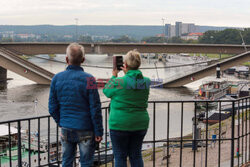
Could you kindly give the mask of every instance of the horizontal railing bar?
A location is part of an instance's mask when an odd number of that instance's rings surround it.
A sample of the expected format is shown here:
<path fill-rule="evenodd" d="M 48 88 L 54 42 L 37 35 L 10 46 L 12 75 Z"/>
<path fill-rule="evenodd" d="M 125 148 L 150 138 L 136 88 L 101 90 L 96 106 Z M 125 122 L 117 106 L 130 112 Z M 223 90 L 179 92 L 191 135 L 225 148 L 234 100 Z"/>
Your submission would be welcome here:
<path fill-rule="evenodd" d="M 178 101 L 174 100 L 160 101 L 148 101 L 148 103 L 187 103 L 202 102 L 206 103 L 207 102 L 230 102 L 239 101 L 241 100 L 250 98 L 250 96 L 245 97 L 240 99 L 234 100 L 216 100 L 212 101 L 208 100 L 184 100 Z M 17 119 L 13 120 L 4 121 L 0 122 L 0 124 L 14 123 L 15 122 L 21 121 L 25 121 L 37 119 L 41 119 L 51 117 L 50 115 L 45 115 L 43 116 L 33 117 Z M 102 107 L 102 110 L 108 109 L 110 107 L 106 106 L 108 107 Z M 107 103 L 111 101 L 105 101 L 101 103 Z"/>
<path fill-rule="evenodd" d="M 40 116 L 34 117 L 24 118 L 13 120 L 4 121 L 0 122 L 0 124 L 14 123 L 20 121 L 24 121 L 22 122 L 26 121 L 40 119 L 44 119 L 45 118 L 52 117 L 50 115 L 46 115 L 44 116 Z"/>
<path fill-rule="evenodd" d="M 0 126 L 1 124 L 14 123 L 20 121 L 27 121 L 31 120 L 42 119 L 52 117 L 49 115 L 46 115 L 42 116 L 38 116 L 34 117 L 24 118 L 12 120 L 4 121 L 0 122 Z M 110 107 L 103 107 L 102 110 L 108 108 Z"/>
<path fill-rule="evenodd" d="M 197 99 L 189 100 L 170 100 L 164 101 L 166 100 L 162 101 L 160 100 L 158 101 L 148 101 L 148 103 L 184 103 L 182 102 L 186 103 L 184 102 L 188 103 L 201 102 L 207 103 L 205 102 L 234 102 L 250 98 L 250 96 L 245 96 L 247 97 L 243 97 L 238 99 L 233 100 L 235 99 L 225 100 L 227 99 L 223 100 L 195 100 Z"/>
<path fill-rule="evenodd" d="M 172 139 L 174 140 L 156 140 L 155 142 L 159 143 L 170 142 L 181 142 L 181 140 L 176 140 Z M 195 140 L 192 139 L 186 139 L 184 140 L 183 138 L 182 142 L 190 142 Z M 231 138 L 226 138 L 224 139 L 220 139 L 220 141 L 224 141 L 231 140 L 233 139 Z M 207 139 L 207 141 L 219 141 L 219 139 Z M 202 141 L 204 141 L 205 143 L 206 139 L 196 139 L 197 142 Z M 147 144 L 148 143 L 153 143 L 153 141 L 144 141 L 143 143 Z M 235 140 L 239 138 L 235 138 L 232 140 Z"/>

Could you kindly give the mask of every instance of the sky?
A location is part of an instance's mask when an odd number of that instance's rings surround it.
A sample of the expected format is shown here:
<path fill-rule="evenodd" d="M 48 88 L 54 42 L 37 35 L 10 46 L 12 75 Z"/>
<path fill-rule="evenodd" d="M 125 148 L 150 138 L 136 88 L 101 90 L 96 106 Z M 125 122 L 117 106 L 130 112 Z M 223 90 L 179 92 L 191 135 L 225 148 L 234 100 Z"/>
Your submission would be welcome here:
<path fill-rule="evenodd" d="M 250 0 L 0 0 L 0 25 L 38 25 L 42 24 L 63 25 L 71 25 L 75 24 L 75 18 L 78 18 L 78 24 L 81 25 L 162 25 L 162 18 L 165 18 L 165 23 L 169 23 L 173 24 L 177 21 L 181 21 L 185 23 L 194 23 L 198 25 L 220 26 L 241 27 L 250 27 L 250 12 L 249 8 L 250 4 Z"/>

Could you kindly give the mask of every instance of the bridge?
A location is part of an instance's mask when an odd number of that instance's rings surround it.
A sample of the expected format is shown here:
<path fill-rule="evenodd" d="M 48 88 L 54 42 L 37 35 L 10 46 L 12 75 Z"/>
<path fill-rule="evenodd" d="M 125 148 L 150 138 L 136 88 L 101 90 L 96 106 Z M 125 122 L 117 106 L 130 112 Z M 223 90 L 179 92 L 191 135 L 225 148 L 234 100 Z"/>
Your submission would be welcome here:
<path fill-rule="evenodd" d="M 14 72 L 28 79 L 40 84 L 46 84 L 46 85 L 50 84 L 51 80 L 54 75 L 54 74 L 30 62 L 25 60 L 20 57 L 15 53 L 5 48 L 1 47 L 0 48 L 0 66 L 6 69 Z"/>
<path fill-rule="evenodd" d="M 250 51 L 247 52 L 243 53 L 232 57 L 217 63 L 211 65 L 203 69 L 187 74 L 186 74 L 183 76 L 179 76 L 179 77 L 169 81 L 163 83 L 163 87 L 180 87 L 187 84 L 198 80 L 207 76 L 209 76 L 216 73 L 216 68 L 219 63 L 221 71 L 225 70 L 231 67 L 239 65 L 250 60 Z"/>
<path fill-rule="evenodd" d="M 132 49 L 136 49 L 142 53 L 205 53 L 226 54 L 239 54 L 245 52 L 244 46 L 240 45 L 236 45 L 214 44 L 165 44 L 160 43 L 156 44 L 132 43 L 79 43 L 84 46 L 86 53 L 99 54 L 116 54 L 125 53 Z M 0 47 L 4 47 L 10 50 L 15 51 L 22 53 L 26 55 L 51 54 L 65 54 L 66 47 L 70 44 L 68 43 L 39 43 L 34 42 L 30 43 L 0 43 Z M 250 50 L 250 46 L 246 46 L 247 49 Z"/>
<path fill-rule="evenodd" d="M 130 50 L 135 49 L 142 53 L 206 53 L 229 54 L 238 54 L 238 55 L 220 62 L 221 70 L 223 70 L 250 60 L 250 52 L 242 53 L 246 51 L 242 45 L 221 45 L 199 44 L 148 44 L 128 43 L 124 44 L 118 43 L 81 43 L 85 48 L 86 53 L 105 54 L 103 53 L 112 54 L 125 53 Z M 54 74 L 21 58 L 17 55 L 26 55 L 49 54 L 65 54 L 66 48 L 69 43 L 0 43 L 0 66 L 4 68 L 12 71 L 35 82 L 39 84 L 49 84 Z M 213 64 L 202 70 L 188 74 L 167 82 L 162 85 L 165 87 L 179 87 L 212 74 L 215 73 L 215 69 L 218 64 Z M 250 46 L 246 46 L 246 48 L 250 49 Z M 189 79 L 194 77 L 194 80 Z"/>

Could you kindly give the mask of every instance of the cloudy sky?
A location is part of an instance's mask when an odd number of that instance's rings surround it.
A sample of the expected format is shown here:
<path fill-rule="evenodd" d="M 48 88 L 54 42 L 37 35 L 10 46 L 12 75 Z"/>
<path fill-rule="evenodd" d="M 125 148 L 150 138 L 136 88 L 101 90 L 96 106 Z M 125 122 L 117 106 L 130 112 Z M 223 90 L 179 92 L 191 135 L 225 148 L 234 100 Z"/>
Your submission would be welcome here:
<path fill-rule="evenodd" d="M 193 23 L 200 25 L 228 26 L 243 27 L 250 27 L 250 0 L 0 0 L 0 25 L 32 25 L 43 24 L 66 25 L 74 24 L 75 22 L 74 18 L 79 18 L 79 25 L 161 25 L 162 23 L 161 19 L 165 18 L 167 22 L 172 24 L 176 21 L 180 21 L 184 22 Z"/>

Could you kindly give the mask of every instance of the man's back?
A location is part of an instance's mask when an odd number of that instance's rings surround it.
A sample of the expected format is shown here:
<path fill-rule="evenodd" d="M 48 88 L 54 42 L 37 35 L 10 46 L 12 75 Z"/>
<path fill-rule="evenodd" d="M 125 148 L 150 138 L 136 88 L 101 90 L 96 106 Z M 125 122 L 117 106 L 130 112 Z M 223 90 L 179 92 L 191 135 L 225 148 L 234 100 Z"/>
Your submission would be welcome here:
<path fill-rule="evenodd" d="M 102 139 L 103 133 L 102 118 L 101 105 L 98 91 L 95 86 L 96 84 L 92 75 L 85 73 L 81 67 L 81 63 L 83 63 L 85 59 L 84 47 L 76 43 L 71 43 L 66 50 L 66 61 L 68 65 L 66 70 L 54 76 L 52 80 L 49 99 L 49 112 L 55 121 L 61 128 L 61 141 L 63 149 L 62 164 L 63 167 L 73 167 L 77 145 L 79 146 L 80 154 L 80 162 L 82 167 L 89 167 L 93 164 L 95 148 L 95 141 L 99 143 Z"/>
<path fill-rule="evenodd" d="M 66 128 L 74 129 L 79 130 L 95 130 L 96 133 L 100 134 L 102 130 L 102 123 L 101 118 L 102 120 L 101 111 L 101 107 L 99 95 L 98 90 L 94 89 L 88 89 L 88 81 L 93 78 L 93 76 L 83 71 L 83 69 L 79 66 L 69 65 L 66 70 L 54 76 L 51 85 L 50 101 L 49 108 L 52 114 L 56 107 L 59 112 L 59 115 L 55 116 L 58 120 L 59 126 Z"/>

